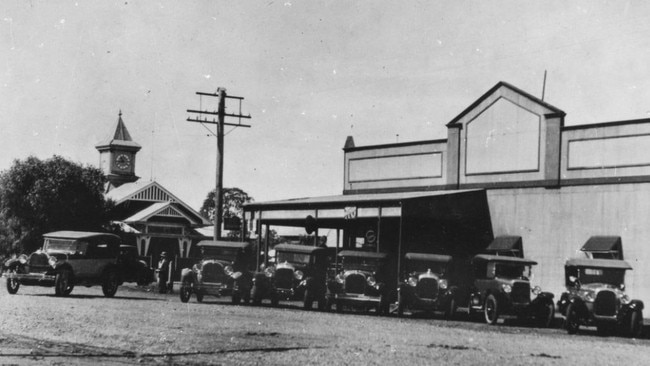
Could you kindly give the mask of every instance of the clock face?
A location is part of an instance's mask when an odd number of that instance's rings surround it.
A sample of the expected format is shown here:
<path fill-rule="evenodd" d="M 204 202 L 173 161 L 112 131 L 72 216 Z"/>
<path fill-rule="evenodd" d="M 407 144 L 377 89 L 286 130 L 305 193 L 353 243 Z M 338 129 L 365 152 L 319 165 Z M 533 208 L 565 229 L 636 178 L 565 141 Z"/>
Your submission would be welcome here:
<path fill-rule="evenodd" d="M 128 169 L 131 165 L 131 160 L 129 156 L 125 154 L 118 154 L 115 160 L 115 164 L 118 169 L 123 170 L 124 170 Z"/>

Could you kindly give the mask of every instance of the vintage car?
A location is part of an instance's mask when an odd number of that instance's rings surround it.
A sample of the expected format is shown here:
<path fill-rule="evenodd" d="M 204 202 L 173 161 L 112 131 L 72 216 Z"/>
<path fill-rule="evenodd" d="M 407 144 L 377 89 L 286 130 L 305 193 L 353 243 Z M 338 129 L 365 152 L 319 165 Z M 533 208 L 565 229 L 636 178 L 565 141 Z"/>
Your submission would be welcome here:
<path fill-rule="evenodd" d="M 44 234 L 44 243 L 42 248 L 28 256 L 24 254 L 5 263 L 6 270 L 3 274 L 7 281 L 7 289 L 10 294 L 15 294 L 21 285 L 34 286 L 54 287 L 56 296 L 68 296 L 76 285 L 90 286 L 101 285 L 103 293 L 106 297 L 113 297 L 123 281 L 121 276 L 122 268 L 118 261 L 120 246 L 120 238 L 112 234 L 92 232 L 66 231 L 60 231 Z"/>
<path fill-rule="evenodd" d="M 514 315 L 521 320 L 532 320 L 534 325 L 541 327 L 547 327 L 552 324 L 555 311 L 552 293 L 542 291 L 540 287 L 536 286 L 531 289 L 529 279 L 531 275 L 531 268 L 536 262 L 525 258 L 484 254 L 478 254 L 471 260 L 474 273 L 474 278 L 468 308 L 468 314 L 472 317 L 481 312 L 486 323 L 495 324 L 501 315 Z"/>
<path fill-rule="evenodd" d="M 373 307 L 378 315 L 388 314 L 391 294 L 390 287 L 387 283 L 390 277 L 388 269 L 388 254 L 382 253 L 353 250 L 343 250 L 338 255 L 341 260 L 340 269 L 334 280 L 328 282 L 329 297 L 328 302 L 335 305 L 337 312 L 342 312 L 345 306 L 367 310 Z"/>
<path fill-rule="evenodd" d="M 558 303 L 558 309 L 565 317 L 565 328 L 569 334 L 575 334 L 581 325 L 597 327 L 599 333 L 606 333 L 617 330 L 630 337 L 640 337 L 643 330 L 643 317 L 642 312 L 644 305 L 642 301 L 630 299 L 625 292 L 624 278 L 626 270 L 633 269 L 626 261 L 617 259 L 601 259 L 577 258 L 568 260 L 565 265 L 566 286 L 567 291 L 562 294 Z"/>
<path fill-rule="evenodd" d="M 450 275 L 453 258 L 447 255 L 420 253 L 407 253 L 404 258 L 404 264 L 405 270 L 398 288 L 398 315 L 402 317 L 405 310 L 419 310 L 429 312 L 442 311 L 446 318 L 451 318 L 456 313 L 456 305 Z"/>
<path fill-rule="evenodd" d="M 279 244 L 274 247 L 275 253 L 275 263 L 267 267 L 261 272 L 255 275 L 252 293 L 253 304 L 260 304 L 263 299 L 269 298 L 274 306 L 278 304 L 280 299 L 301 299 L 305 309 L 311 309 L 316 300 L 319 309 L 324 309 L 326 305 L 326 282 L 328 263 L 328 253 L 325 248 L 291 244 Z"/>
<path fill-rule="evenodd" d="M 247 304 L 250 300 L 250 293 L 253 275 L 250 269 L 253 257 L 252 245 L 247 242 L 212 241 L 207 240 L 197 243 L 202 252 L 202 259 L 191 268 L 184 268 L 181 272 L 181 279 L 180 298 L 182 302 L 188 302 L 193 292 L 198 302 L 202 302 L 205 295 L 218 297 L 231 295 L 232 304 L 239 304 L 242 300 Z"/>
<path fill-rule="evenodd" d="M 120 245 L 120 254 L 118 258 L 118 262 L 122 268 L 121 272 L 122 282 L 135 282 L 137 285 L 142 286 L 148 285 L 154 281 L 154 271 L 145 261 L 141 260 L 136 247 L 131 245 Z"/>

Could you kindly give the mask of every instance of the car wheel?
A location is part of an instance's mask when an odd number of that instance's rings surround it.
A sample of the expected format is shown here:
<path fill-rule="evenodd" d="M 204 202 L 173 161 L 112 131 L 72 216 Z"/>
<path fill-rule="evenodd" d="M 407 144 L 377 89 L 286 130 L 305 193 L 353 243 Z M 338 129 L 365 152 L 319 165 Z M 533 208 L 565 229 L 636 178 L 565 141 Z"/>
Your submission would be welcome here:
<path fill-rule="evenodd" d="M 181 302 L 186 303 L 190 300 L 192 291 L 192 286 L 190 282 L 186 282 L 184 281 L 181 286 L 179 293 Z"/>
<path fill-rule="evenodd" d="M 248 289 L 243 292 L 242 300 L 243 298 L 243 303 L 247 305 L 250 303 L 251 297 L 251 293 L 250 289 Z"/>
<path fill-rule="evenodd" d="M 641 310 L 635 310 L 630 313 L 628 324 L 627 336 L 633 338 L 640 338 L 643 332 L 643 318 Z"/>
<path fill-rule="evenodd" d="M 6 285 L 8 293 L 13 295 L 17 293 L 19 289 L 20 285 L 20 283 L 17 279 L 11 278 L 7 278 Z M 12 274 L 16 274 L 16 270 L 13 270 L 8 273 Z"/>
<path fill-rule="evenodd" d="M 570 304 L 567 308 L 565 321 L 564 326 L 568 334 L 576 334 L 578 331 L 580 325 L 577 310 L 574 304 Z"/>
<path fill-rule="evenodd" d="M 543 328 L 547 328 L 551 326 L 553 322 L 555 314 L 555 310 L 554 305 L 551 301 L 546 301 L 541 307 L 538 311 L 536 315 L 535 324 L 538 327 Z"/>
<path fill-rule="evenodd" d="M 204 293 L 200 292 L 202 291 L 197 291 L 196 294 L 196 298 L 199 303 L 203 302 L 204 297 Z"/>
<path fill-rule="evenodd" d="M 256 306 L 260 305 L 262 300 L 260 290 L 257 286 L 253 286 L 251 292 L 252 301 L 252 305 Z"/>
<path fill-rule="evenodd" d="M 239 305 L 241 301 L 241 296 L 239 292 L 234 292 L 233 291 L 231 301 L 232 299 L 232 304 L 237 305 Z"/>
<path fill-rule="evenodd" d="M 335 303 L 336 312 L 338 313 L 342 313 L 343 311 L 343 302 L 339 300 L 338 299 Z"/>
<path fill-rule="evenodd" d="M 313 303 L 314 299 L 313 300 L 312 290 L 311 290 L 308 288 L 307 288 L 304 293 L 304 298 L 303 305 L 304 309 L 309 310 L 313 309 L 312 308 Z"/>
<path fill-rule="evenodd" d="M 105 297 L 110 298 L 114 296 L 116 292 L 119 285 L 119 281 L 117 273 L 113 271 L 107 272 L 107 274 L 102 285 L 102 291 Z"/>
<path fill-rule="evenodd" d="M 56 274 L 55 279 L 55 296 L 68 296 L 72 292 L 73 286 L 71 283 L 71 274 L 69 270 L 62 270 Z"/>
<path fill-rule="evenodd" d="M 271 305 L 275 307 L 277 307 L 279 304 L 279 295 L 277 293 L 273 293 L 271 296 Z"/>
<path fill-rule="evenodd" d="M 327 311 L 328 302 L 326 297 L 325 296 L 321 296 L 321 297 L 318 301 L 318 310 L 321 311 Z"/>
<path fill-rule="evenodd" d="M 455 299 L 451 298 L 447 304 L 444 314 L 444 318 L 447 320 L 451 320 L 454 318 L 456 311 L 456 306 Z"/>
<path fill-rule="evenodd" d="M 499 317 L 499 312 L 498 303 L 496 298 L 493 294 L 487 295 L 484 305 L 484 312 L 485 320 L 487 324 L 496 324 Z"/>
<path fill-rule="evenodd" d="M 402 294 L 398 295 L 398 306 L 397 311 L 398 317 L 403 317 L 405 308 L 405 305 L 404 300 Z"/>

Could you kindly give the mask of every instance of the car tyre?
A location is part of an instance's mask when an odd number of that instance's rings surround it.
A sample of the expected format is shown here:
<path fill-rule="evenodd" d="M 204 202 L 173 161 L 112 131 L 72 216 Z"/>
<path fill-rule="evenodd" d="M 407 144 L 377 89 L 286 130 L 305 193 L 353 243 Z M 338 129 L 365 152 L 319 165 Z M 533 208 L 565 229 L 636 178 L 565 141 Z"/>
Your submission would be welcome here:
<path fill-rule="evenodd" d="M 190 300 L 192 291 L 192 286 L 190 282 L 184 281 L 181 286 L 179 293 L 181 302 L 186 303 Z"/>
<path fill-rule="evenodd" d="M 538 311 L 536 315 L 535 324 L 536 326 L 542 328 L 546 328 L 550 327 L 553 323 L 555 315 L 555 309 L 554 304 L 550 301 L 546 301 L 541 307 Z"/>
<path fill-rule="evenodd" d="M 11 278 L 7 278 L 6 285 L 8 293 L 13 295 L 17 293 L 20 287 L 20 283 L 17 279 Z M 18 272 L 15 270 L 13 270 L 8 273 L 12 274 L 16 274 Z"/>
<path fill-rule="evenodd" d="M 580 322 L 577 310 L 575 304 L 569 304 L 566 311 L 566 316 L 564 324 L 565 329 L 566 329 L 568 334 L 575 334 L 579 331 Z"/>
<path fill-rule="evenodd" d="M 119 285 L 119 281 L 117 273 L 114 271 L 109 271 L 105 277 L 104 282 L 102 285 L 102 291 L 105 297 L 112 298 L 115 294 L 117 290 Z"/>
<path fill-rule="evenodd" d="M 499 306 L 498 302 L 496 298 L 493 294 L 487 295 L 484 305 L 484 314 L 486 323 L 492 325 L 497 323 L 499 316 Z"/>
<path fill-rule="evenodd" d="M 197 290 L 196 295 L 197 302 L 202 303 L 204 298 L 204 294 L 200 291 L 198 291 Z"/>
<path fill-rule="evenodd" d="M 454 298 L 451 298 L 447 304 L 444 314 L 444 319 L 448 320 L 452 320 L 455 316 L 456 310 L 457 308 L 456 303 Z"/>
<path fill-rule="evenodd" d="M 67 296 L 72 292 L 74 286 L 71 283 L 71 272 L 68 270 L 62 270 L 57 273 L 55 277 L 55 295 L 60 297 Z"/>
<path fill-rule="evenodd" d="M 336 312 L 339 313 L 343 313 L 343 302 L 339 300 L 338 299 L 335 303 Z"/>
<path fill-rule="evenodd" d="M 273 307 L 277 307 L 279 304 L 279 295 L 277 293 L 273 293 L 271 296 L 271 304 Z"/>
<path fill-rule="evenodd" d="M 641 338 L 643 331 L 643 318 L 641 310 L 635 310 L 630 313 L 628 323 L 627 336 L 631 338 Z"/>
<path fill-rule="evenodd" d="M 242 299 L 244 304 L 247 305 L 250 303 L 251 297 L 251 292 L 249 288 L 248 290 L 244 291 L 243 292 Z"/>
<path fill-rule="evenodd" d="M 232 294 L 232 298 L 231 298 L 233 306 L 234 305 L 239 305 L 241 302 L 241 294 L 238 292 L 233 292 Z"/>
<path fill-rule="evenodd" d="M 398 302 L 397 313 L 398 317 L 403 317 L 404 315 L 405 305 L 403 297 L 404 296 L 400 294 L 399 296 L 398 294 Z"/>
<path fill-rule="evenodd" d="M 256 286 L 254 285 L 252 288 L 251 293 L 252 301 L 252 305 L 257 306 L 259 306 L 260 305 L 262 300 L 260 292 L 260 289 Z"/>

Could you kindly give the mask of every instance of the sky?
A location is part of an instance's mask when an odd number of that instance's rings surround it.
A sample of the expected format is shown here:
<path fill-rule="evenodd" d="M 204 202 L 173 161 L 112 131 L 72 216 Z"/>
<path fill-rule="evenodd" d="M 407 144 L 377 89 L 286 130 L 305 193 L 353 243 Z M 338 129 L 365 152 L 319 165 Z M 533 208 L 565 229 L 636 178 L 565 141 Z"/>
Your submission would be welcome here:
<path fill-rule="evenodd" d="M 251 115 L 250 128 L 225 127 L 224 187 L 240 187 L 258 201 L 341 194 L 343 187 L 343 146 L 347 136 L 353 136 L 357 146 L 447 138 L 445 125 L 498 82 L 502 80 L 541 98 L 546 70 L 545 101 L 566 112 L 565 125 L 650 118 L 650 21 L 650 3 L 642 1 L 435 1 L 215 1 L 109 1 L 6 0 L 0 3 L 0 145 L 0 172 L 10 168 L 14 161 L 33 156 L 46 159 L 56 154 L 85 165 L 99 166 L 99 155 L 94 145 L 113 134 L 119 111 L 133 139 L 143 146 L 136 159 L 136 172 L 141 180 L 155 180 L 198 211 L 208 192 L 215 187 L 216 139 L 211 133 L 215 126 L 187 122 L 187 109 L 213 109 L 214 98 L 200 97 L 195 92 L 212 93 L 223 86 L 229 95 L 244 97 L 241 113 Z M 239 113 L 239 104 L 228 102 L 227 113 Z"/>

